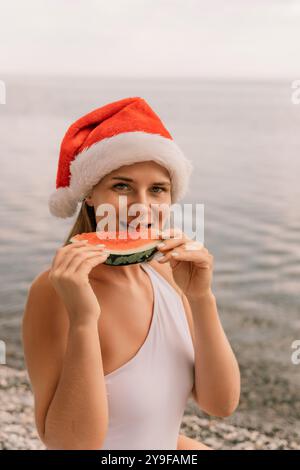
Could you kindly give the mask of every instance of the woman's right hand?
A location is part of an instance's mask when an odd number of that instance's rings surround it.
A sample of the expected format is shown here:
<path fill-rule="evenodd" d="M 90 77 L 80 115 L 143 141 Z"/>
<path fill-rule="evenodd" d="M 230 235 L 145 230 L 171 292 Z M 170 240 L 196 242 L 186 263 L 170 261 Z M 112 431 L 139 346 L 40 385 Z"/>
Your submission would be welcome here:
<path fill-rule="evenodd" d="M 92 268 L 101 263 L 104 263 L 109 255 L 108 250 L 104 251 L 105 246 L 96 246 L 88 245 L 85 241 L 80 241 L 59 248 L 56 252 L 49 274 L 49 279 L 52 283 L 55 289 L 62 299 L 69 315 L 70 323 L 83 324 L 87 323 L 91 320 L 97 320 L 100 314 L 101 310 L 98 300 L 90 284 L 88 275 Z"/>

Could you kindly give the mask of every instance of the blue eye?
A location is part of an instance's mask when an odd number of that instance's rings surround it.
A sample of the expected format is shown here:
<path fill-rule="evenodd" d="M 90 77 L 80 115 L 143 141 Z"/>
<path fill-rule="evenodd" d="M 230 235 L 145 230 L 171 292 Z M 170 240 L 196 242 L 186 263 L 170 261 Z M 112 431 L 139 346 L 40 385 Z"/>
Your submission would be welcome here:
<path fill-rule="evenodd" d="M 158 186 L 156 186 L 152 187 L 158 189 L 162 191 L 166 191 L 166 189 Z M 158 191 L 153 191 L 156 192 Z"/>
<path fill-rule="evenodd" d="M 113 186 L 115 188 L 120 186 L 124 186 L 123 187 L 125 186 L 128 187 L 128 185 L 124 183 L 118 183 Z M 118 189 L 122 189 L 124 188 L 120 188 Z"/>
<path fill-rule="evenodd" d="M 123 183 L 118 183 L 114 185 L 113 188 L 121 189 L 121 190 L 130 187 L 127 184 Z M 158 186 L 154 186 L 151 188 L 155 190 L 152 192 L 159 193 L 167 191 L 165 190 L 167 189 Z"/>

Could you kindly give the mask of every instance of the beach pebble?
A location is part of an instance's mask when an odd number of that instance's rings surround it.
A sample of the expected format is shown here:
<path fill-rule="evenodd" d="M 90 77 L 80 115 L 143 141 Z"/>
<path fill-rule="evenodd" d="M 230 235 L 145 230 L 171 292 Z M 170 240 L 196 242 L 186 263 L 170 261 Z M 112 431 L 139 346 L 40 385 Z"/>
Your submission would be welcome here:
<path fill-rule="evenodd" d="M 228 418 L 222 419 L 205 416 L 193 401 L 189 399 L 181 426 L 180 433 L 197 440 L 216 450 L 262 450 L 289 449 L 300 450 L 299 442 L 282 437 L 282 429 L 273 426 L 268 433 L 229 423 Z M 0 449 L 23 450 L 46 450 L 45 446 L 40 440 L 36 430 L 34 420 L 33 397 L 27 373 L 23 370 L 18 370 L 5 366 L 1 366 L 0 373 Z"/>

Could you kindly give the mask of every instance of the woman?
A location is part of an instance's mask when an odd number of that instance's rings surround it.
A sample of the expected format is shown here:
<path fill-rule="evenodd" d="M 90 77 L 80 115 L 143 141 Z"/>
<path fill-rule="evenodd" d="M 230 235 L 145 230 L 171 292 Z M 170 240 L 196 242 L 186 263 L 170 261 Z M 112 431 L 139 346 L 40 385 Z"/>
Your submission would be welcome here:
<path fill-rule="evenodd" d="M 48 204 L 53 215 L 64 218 L 74 215 L 78 202 L 82 203 L 78 217 L 63 247 L 57 250 L 50 268 L 36 277 L 30 288 L 23 319 L 23 339 L 25 359 L 34 394 L 36 426 L 40 437 L 48 449 L 211 449 L 200 442 L 180 434 L 179 430 L 187 398 L 192 395 L 201 409 L 214 416 L 229 416 L 235 409 L 239 400 L 240 380 L 237 362 L 219 320 L 214 294 L 211 289 L 213 258 L 206 248 L 197 246 L 196 250 L 187 250 L 190 239 L 182 232 L 180 237 L 174 237 L 174 230 L 159 249 L 165 257 L 127 266 L 111 266 L 104 264 L 109 254 L 103 246 L 91 247 L 83 243 L 69 244 L 69 238 L 78 233 L 96 231 L 97 225 L 102 219 L 97 210 L 102 203 L 108 203 L 115 207 L 118 222 L 120 196 L 127 195 L 127 210 L 133 203 L 140 203 L 150 210 L 152 204 L 173 204 L 186 193 L 192 166 L 177 146 L 159 118 L 142 98 L 134 97 L 114 102 L 93 111 L 71 125 L 62 141 L 55 190 Z"/>

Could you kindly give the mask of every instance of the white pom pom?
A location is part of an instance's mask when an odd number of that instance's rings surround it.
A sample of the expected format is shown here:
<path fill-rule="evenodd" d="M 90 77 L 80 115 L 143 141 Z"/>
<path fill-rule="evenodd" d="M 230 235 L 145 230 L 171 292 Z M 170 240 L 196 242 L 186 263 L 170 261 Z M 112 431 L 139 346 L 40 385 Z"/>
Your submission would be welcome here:
<path fill-rule="evenodd" d="M 57 217 L 64 218 L 70 217 L 75 214 L 78 205 L 78 201 L 74 194 L 69 187 L 61 187 L 51 194 L 48 202 L 49 208 L 51 214 Z"/>

